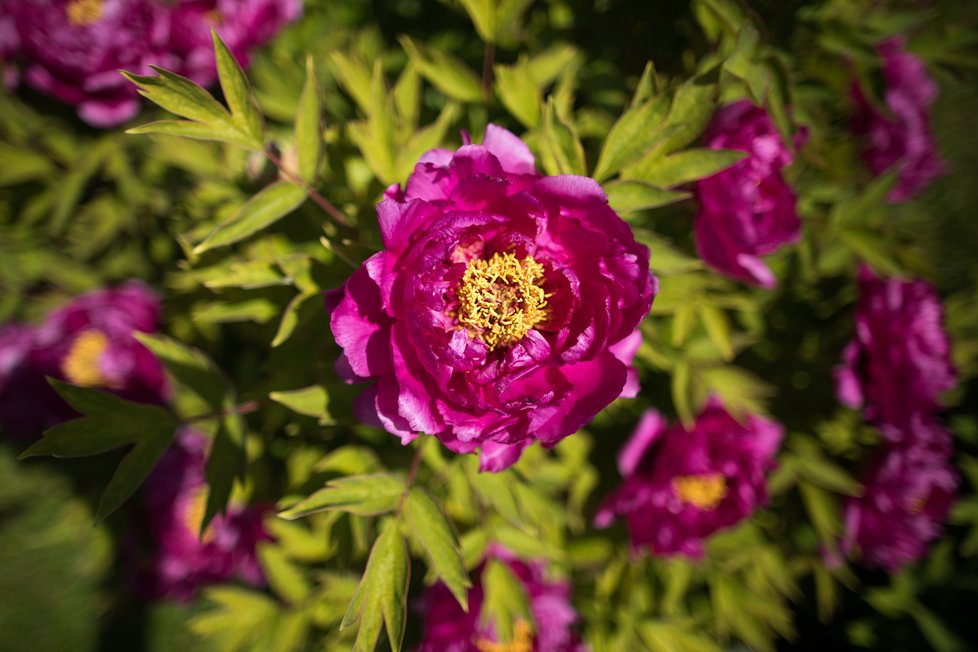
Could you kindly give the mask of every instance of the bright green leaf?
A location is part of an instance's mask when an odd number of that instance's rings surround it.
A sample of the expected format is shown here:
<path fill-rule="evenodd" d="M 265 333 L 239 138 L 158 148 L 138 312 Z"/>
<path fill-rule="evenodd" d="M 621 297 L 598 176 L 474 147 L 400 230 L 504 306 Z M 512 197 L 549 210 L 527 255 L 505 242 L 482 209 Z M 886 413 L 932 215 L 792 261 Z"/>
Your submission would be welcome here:
<path fill-rule="evenodd" d="M 401 477 L 389 474 L 369 474 L 341 478 L 328 482 L 326 487 L 316 492 L 280 513 L 280 517 L 292 520 L 321 511 L 338 510 L 360 515 L 375 515 L 389 512 L 396 507 L 405 489 L 404 481 Z"/>
<path fill-rule="evenodd" d="M 297 109 L 294 128 L 294 138 L 297 151 L 299 176 L 308 183 L 313 183 L 316 179 L 323 152 L 322 119 L 322 109 L 318 85 L 318 80 L 313 59 L 310 55 L 306 63 L 306 78 Z"/>
<path fill-rule="evenodd" d="M 424 550 L 437 577 L 444 582 L 464 610 L 468 611 L 467 589 L 472 585 L 464 569 L 457 536 L 451 523 L 429 494 L 422 489 L 416 488 L 409 492 L 404 505 L 404 513 L 410 534 Z"/>
<path fill-rule="evenodd" d="M 256 232 L 269 226 L 298 208 L 306 199 L 307 193 L 305 189 L 291 183 L 280 181 L 265 188 L 249 200 L 229 219 L 214 229 L 205 240 L 194 248 L 194 253 L 198 254 L 245 239 Z"/>
<path fill-rule="evenodd" d="M 261 149 L 264 144 L 264 127 L 263 118 L 243 70 L 230 51 L 218 35 L 216 29 L 211 29 L 218 75 L 225 99 L 230 109 L 232 120 L 242 132 L 252 139 L 256 148 Z"/>

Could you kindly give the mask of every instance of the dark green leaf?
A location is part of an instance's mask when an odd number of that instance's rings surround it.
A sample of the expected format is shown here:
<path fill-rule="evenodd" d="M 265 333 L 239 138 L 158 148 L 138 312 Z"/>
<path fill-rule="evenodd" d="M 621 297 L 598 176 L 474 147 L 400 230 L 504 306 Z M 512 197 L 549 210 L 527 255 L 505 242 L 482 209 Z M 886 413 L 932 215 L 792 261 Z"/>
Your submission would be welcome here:
<path fill-rule="evenodd" d="M 622 168 L 641 159 L 660 140 L 662 133 L 661 128 L 669 108 L 669 100 L 665 96 L 651 99 L 636 107 L 627 109 L 613 126 L 606 139 L 594 171 L 594 178 L 600 182 L 606 179 Z"/>
<path fill-rule="evenodd" d="M 464 610 L 468 611 L 467 589 L 472 585 L 464 569 L 458 540 L 452 525 L 429 494 L 422 489 L 416 488 L 409 492 L 404 505 L 404 513 L 410 534 L 425 551 L 436 576 L 444 582 Z"/>
<path fill-rule="evenodd" d="M 257 149 L 262 149 L 264 145 L 264 126 L 262 116 L 243 70 L 230 51 L 218 35 L 216 30 L 211 29 L 218 73 L 222 90 L 231 113 L 232 120 L 244 134 L 250 138 Z"/>

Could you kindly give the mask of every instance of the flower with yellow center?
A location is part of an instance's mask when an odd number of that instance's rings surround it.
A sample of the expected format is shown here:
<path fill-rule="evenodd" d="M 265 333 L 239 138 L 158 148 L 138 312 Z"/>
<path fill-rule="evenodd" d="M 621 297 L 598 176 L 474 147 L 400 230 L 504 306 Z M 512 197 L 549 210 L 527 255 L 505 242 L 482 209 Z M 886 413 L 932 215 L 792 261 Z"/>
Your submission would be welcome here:
<path fill-rule="evenodd" d="M 485 638 L 480 638 L 474 642 L 480 652 L 532 652 L 533 646 L 533 632 L 531 626 L 526 620 L 520 619 L 514 624 L 514 638 L 511 642 L 502 643 L 489 640 Z"/>
<path fill-rule="evenodd" d="M 69 24 L 76 27 L 89 25 L 99 21 L 103 14 L 104 9 L 102 0 L 72 0 L 67 5 L 65 9 Z"/>
<path fill-rule="evenodd" d="M 688 475 L 676 477 L 672 483 L 673 490 L 679 500 L 704 511 L 713 511 L 727 495 L 728 491 L 725 475 L 718 473 L 710 474 Z"/>
<path fill-rule="evenodd" d="M 530 330 L 547 318 L 547 295 L 541 286 L 544 274 L 544 267 L 530 256 L 520 259 L 511 253 L 497 253 L 488 259 L 475 259 L 470 262 L 461 280 L 456 293 L 459 303 L 457 315 L 459 324 L 466 329 L 471 336 L 480 338 L 491 351 L 501 346 L 509 346 L 522 340 Z"/>
<path fill-rule="evenodd" d="M 108 348 L 108 339 L 102 331 L 92 329 L 88 329 L 77 335 L 61 365 L 61 369 L 67 381 L 75 385 L 87 387 L 104 387 L 113 388 L 116 384 L 102 372 L 100 364 L 101 358 Z"/>

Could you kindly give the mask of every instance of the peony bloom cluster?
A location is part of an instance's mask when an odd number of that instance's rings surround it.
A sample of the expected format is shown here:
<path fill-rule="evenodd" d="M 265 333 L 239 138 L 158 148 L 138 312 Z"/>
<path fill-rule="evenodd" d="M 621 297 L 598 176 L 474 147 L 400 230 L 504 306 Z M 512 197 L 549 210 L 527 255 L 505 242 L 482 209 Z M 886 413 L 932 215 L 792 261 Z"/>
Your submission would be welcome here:
<path fill-rule="evenodd" d="M 504 549 L 497 547 L 490 551 L 490 556 L 505 563 L 522 584 L 527 595 L 533 623 L 517 622 L 515 626 L 515 640 L 507 645 L 499 644 L 493 624 L 479 622 L 485 593 L 481 581 L 484 564 L 473 573 L 474 586 L 467 591 L 469 613 L 464 612 L 447 587 L 440 582 L 428 589 L 419 602 L 424 612 L 424 627 L 423 640 L 416 652 L 502 652 L 509 650 L 524 652 L 580 652 L 585 649 L 571 629 L 578 616 L 570 602 L 571 588 L 567 582 L 551 580 L 546 577 L 546 563 L 538 561 L 524 563 Z"/>
<path fill-rule="evenodd" d="M 50 387 L 45 377 L 49 376 L 77 385 L 109 390 L 125 399 L 149 403 L 165 403 L 168 393 L 163 367 L 153 354 L 133 337 L 133 332 L 155 333 L 159 324 L 159 298 L 147 287 L 139 281 L 130 281 L 114 289 L 99 290 L 77 297 L 67 305 L 52 311 L 39 326 L 10 324 L 0 328 L 0 428 L 12 435 L 27 439 L 37 438 L 43 430 L 76 416 L 74 412 Z"/>
<path fill-rule="evenodd" d="M 883 60 L 883 75 L 886 85 L 884 97 L 889 113 L 885 114 L 869 101 L 859 84 L 853 84 L 853 94 L 858 108 L 853 125 L 855 133 L 865 138 L 864 160 L 873 173 L 879 175 L 896 165 L 899 177 L 888 198 L 892 203 L 906 202 L 945 172 L 945 164 L 937 154 L 930 126 L 929 111 L 938 93 L 937 85 L 927 72 L 922 59 L 906 51 L 903 37 L 892 37 L 877 44 L 877 51 Z"/>
<path fill-rule="evenodd" d="M 783 436 L 783 427 L 778 423 L 752 414 L 742 425 L 728 413 L 718 399 L 712 397 L 689 431 L 680 424 L 669 427 L 662 415 L 651 409 L 646 411 L 627 445 L 620 452 L 618 462 L 625 483 L 608 498 L 596 517 L 598 527 L 608 526 L 616 515 L 626 519 L 633 547 L 646 547 L 654 554 L 702 557 L 704 540 L 717 531 L 735 524 L 748 517 L 767 501 L 766 474 L 774 465 L 774 459 Z"/>
<path fill-rule="evenodd" d="M 256 553 L 257 542 L 270 539 L 262 524 L 268 509 L 230 506 L 226 515 L 216 515 L 199 539 L 198 535 L 206 504 L 205 461 L 209 440 L 201 434 L 188 430 L 181 430 L 171 448 L 160 459 L 144 486 L 145 509 L 156 550 L 153 559 L 138 577 L 138 592 L 150 598 L 160 598 L 184 601 L 192 599 L 201 586 L 238 579 L 252 585 L 263 585 L 264 578 Z"/>
<path fill-rule="evenodd" d="M 141 74 L 150 74 L 149 64 L 161 66 L 204 84 L 214 82 L 215 74 L 210 28 L 215 28 L 239 60 L 246 63 L 248 51 L 270 39 L 283 25 L 297 17 L 301 10 L 301 0 L 181 0 L 174 2 L 159 0 L 4 0 L 0 36 L 10 36 L 0 54 L 23 64 L 23 79 L 27 85 L 78 107 L 79 117 L 97 127 L 114 126 L 134 116 L 138 110 L 139 100 L 136 88 L 119 74 L 120 68 Z"/>
<path fill-rule="evenodd" d="M 638 380 L 629 365 L 642 339 L 636 328 L 649 311 L 657 285 L 649 269 L 649 249 L 636 242 L 627 224 L 609 207 L 606 195 L 593 179 L 574 176 L 541 177 L 535 170 L 533 155 L 522 141 L 506 130 L 489 124 L 482 146 L 467 143 L 455 152 L 437 149 L 422 156 L 405 188 L 391 187 L 377 209 L 385 249 L 368 259 L 330 299 L 332 333 L 343 351 L 336 368 L 348 382 L 371 382 L 358 403 L 361 416 L 409 442 L 422 432 L 437 436 L 451 451 L 464 453 L 481 450 L 481 469 L 496 472 L 513 464 L 526 446 L 536 440 L 549 447 L 577 431 L 618 396 L 635 396 Z"/>
<path fill-rule="evenodd" d="M 879 429 L 886 443 L 864 474 L 864 495 L 849 500 L 845 508 L 846 535 L 843 544 L 847 551 L 858 546 L 866 564 L 893 571 L 925 554 L 927 544 L 940 534 L 940 525 L 947 517 L 957 484 L 957 476 L 950 464 L 951 436 L 937 418 L 939 393 L 952 388 L 957 380 L 949 358 L 950 345 L 942 324 L 942 308 L 933 287 L 924 282 L 879 279 L 867 266 L 859 270 L 860 297 L 856 307 L 856 336 L 843 352 L 843 363 L 836 371 L 837 390 L 841 401 L 853 408 L 863 407 L 864 416 Z"/>
<path fill-rule="evenodd" d="M 800 235 L 800 223 L 796 210 L 796 196 L 782 176 L 782 169 L 791 164 L 794 158 L 766 112 L 744 100 L 723 107 L 715 115 L 706 135 L 706 145 L 713 149 L 729 149 L 747 152 L 748 156 L 731 167 L 698 182 L 696 189 L 701 208 L 695 219 L 695 235 L 698 252 L 706 263 L 724 275 L 767 288 L 778 285 L 771 271 L 761 259 L 762 255 L 772 253 L 783 245 L 797 241 Z"/>

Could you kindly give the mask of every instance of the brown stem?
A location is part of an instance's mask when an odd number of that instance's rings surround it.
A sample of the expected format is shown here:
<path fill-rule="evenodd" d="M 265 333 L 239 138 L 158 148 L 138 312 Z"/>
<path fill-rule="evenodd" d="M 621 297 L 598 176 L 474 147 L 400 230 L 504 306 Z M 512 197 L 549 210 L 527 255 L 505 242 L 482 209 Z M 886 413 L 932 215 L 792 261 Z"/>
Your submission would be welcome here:
<path fill-rule="evenodd" d="M 284 165 L 280 158 L 271 151 L 267 149 L 263 152 L 289 181 L 304 188 L 308 193 L 311 199 L 316 203 L 339 224 L 345 227 L 351 227 L 352 225 L 344 214 L 335 206 L 298 176 L 286 167 Z"/>
<path fill-rule="evenodd" d="M 484 55 L 482 77 L 482 82 L 484 97 L 487 104 L 491 101 L 493 82 L 493 67 L 495 51 L 495 46 L 493 42 L 487 41 L 484 48 Z"/>
<path fill-rule="evenodd" d="M 408 473 L 405 484 L 405 490 L 401 496 L 397 508 L 397 512 L 399 516 L 402 510 L 403 504 L 415 481 L 419 470 L 422 456 L 424 442 L 420 439 L 423 435 L 417 439 L 416 449 Z"/>
<path fill-rule="evenodd" d="M 261 408 L 262 404 L 257 401 L 251 401 L 217 412 L 204 414 L 186 418 L 182 420 L 187 423 L 192 423 L 214 419 L 223 418 L 236 414 L 241 416 L 255 412 Z"/>

